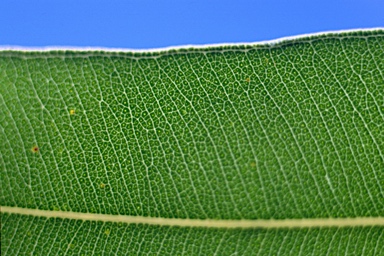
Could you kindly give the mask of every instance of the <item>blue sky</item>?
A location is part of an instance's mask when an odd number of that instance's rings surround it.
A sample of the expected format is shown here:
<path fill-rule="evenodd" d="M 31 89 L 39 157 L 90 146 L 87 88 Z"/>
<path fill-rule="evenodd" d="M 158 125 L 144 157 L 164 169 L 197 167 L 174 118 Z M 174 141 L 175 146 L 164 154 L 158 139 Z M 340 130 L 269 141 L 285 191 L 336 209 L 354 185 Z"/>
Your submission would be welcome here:
<path fill-rule="evenodd" d="M 219 0 L 167 0 L 159 0 L 91 1 L 71 0 L 27 1 L 1 0 L 0 7 L 0 45 L 33 46 L 37 47 L 48 46 L 87 46 L 144 49 L 191 44 L 207 44 L 233 42 L 254 42 L 301 34 L 333 30 L 380 27 L 384 27 L 384 5 L 383 0 L 340 1 L 336 0 L 308 1 L 275 1 L 271 0 L 255 1 L 236 0 L 232 1 Z"/>

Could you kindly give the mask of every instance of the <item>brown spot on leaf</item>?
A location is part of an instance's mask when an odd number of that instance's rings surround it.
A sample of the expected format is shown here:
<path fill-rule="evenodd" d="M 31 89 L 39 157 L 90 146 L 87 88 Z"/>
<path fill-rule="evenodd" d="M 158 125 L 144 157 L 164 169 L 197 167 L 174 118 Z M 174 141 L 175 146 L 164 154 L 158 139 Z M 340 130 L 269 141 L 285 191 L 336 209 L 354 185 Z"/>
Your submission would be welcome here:
<path fill-rule="evenodd" d="M 39 152 L 39 147 L 37 146 L 33 146 L 31 149 L 32 152 L 35 153 Z"/>

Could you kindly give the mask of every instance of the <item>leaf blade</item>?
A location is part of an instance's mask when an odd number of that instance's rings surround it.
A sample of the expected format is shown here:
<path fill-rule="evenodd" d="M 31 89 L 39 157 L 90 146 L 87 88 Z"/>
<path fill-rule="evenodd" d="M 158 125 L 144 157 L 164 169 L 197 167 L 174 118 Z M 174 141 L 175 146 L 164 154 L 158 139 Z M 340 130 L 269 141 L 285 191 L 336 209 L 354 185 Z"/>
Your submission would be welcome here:
<path fill-rule="evenodd" d="M 384 205 L 383 199 L 384 160 L 383 105 L 384 34 L 382 30 L 323 35 L 284 42 L 274 45 L 235 46 L 150 53 L 70 52 L 30 52 L 0 51 L 1 139 L 7 145 L 1 149 L 3 172 L 1 172 L 1 205 L 56 211 L 66 211 L 171 218 L 210 219 L 289 219 L 363 217 L 382 217 Z"/>

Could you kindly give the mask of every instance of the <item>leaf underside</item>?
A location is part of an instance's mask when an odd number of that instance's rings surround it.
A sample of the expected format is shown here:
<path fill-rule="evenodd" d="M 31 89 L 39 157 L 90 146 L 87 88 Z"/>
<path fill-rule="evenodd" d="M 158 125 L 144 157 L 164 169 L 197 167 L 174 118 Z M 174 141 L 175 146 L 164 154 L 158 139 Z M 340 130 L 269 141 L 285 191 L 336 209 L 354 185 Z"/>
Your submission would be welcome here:
<path fill-rule="evenodd" d="M 44 210 L 186 219 L 217 219 L 222 220 L 346 218 L 384 217 L 384 30 L 372 30 L 319 35 L 270 44 L 225 46 L 170 50 L 158 52 L 50 51 L 42 52 L 0 50 L 0 155 L 0 205 Z M 335 228 L 265 229 L 239 229 L 163 226 L 37 217 L 1 212 L 1 248 L 3 254 L 108 254 L 118 252 L 122 254 L 261 254 L 384 254 L 383 226 Z"/>

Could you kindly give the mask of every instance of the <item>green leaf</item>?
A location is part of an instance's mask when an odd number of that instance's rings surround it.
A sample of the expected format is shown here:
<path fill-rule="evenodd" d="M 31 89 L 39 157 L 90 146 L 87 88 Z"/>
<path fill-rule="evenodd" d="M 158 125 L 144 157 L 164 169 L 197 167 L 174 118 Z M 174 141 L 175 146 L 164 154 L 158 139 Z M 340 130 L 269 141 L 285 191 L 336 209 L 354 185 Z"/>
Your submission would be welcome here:
<path fill-rule="evenodd" d="M 0 160 L 1 250 L 4 255 L 27 254 L 42 255 L 71 254 L 95 255 L 119 254 L 224 255 L 329 254 L 384 255 L 384 225 L 384 29 L 375 29 L 308 36 L 271 43 L 187 48 L 140 52 L 86 51 L 65 50 L 43 51 L 1 50 L 0 55 Z"/>

